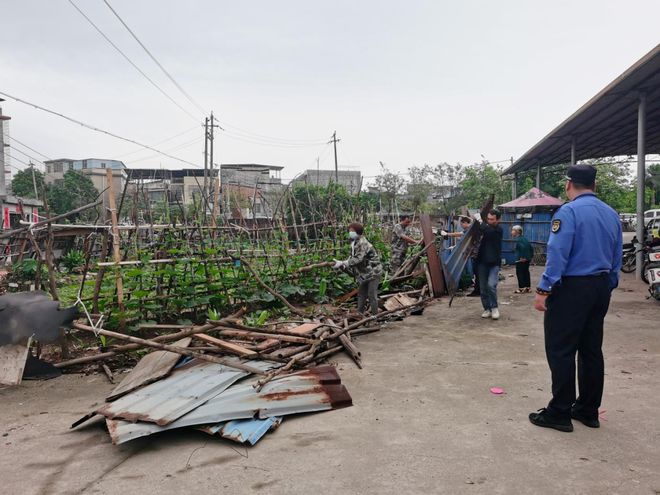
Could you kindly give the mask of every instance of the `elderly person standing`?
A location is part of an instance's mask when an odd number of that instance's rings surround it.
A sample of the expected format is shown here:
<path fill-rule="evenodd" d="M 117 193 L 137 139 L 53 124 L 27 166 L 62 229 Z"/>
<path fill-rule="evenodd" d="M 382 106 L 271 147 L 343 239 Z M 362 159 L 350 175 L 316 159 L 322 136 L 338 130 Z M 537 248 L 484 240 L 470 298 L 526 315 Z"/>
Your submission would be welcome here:
<path fill-rule="evenodd" d="M 533 249 L 529 241 L 523 236 L 523 228 L 519 225 L 512 226 L 511 233 L 512 237 L 516 242 L 515 248 L 516 260 L 516 272 L 519 288 L 514 293 L 518 294 L 531 292 L 530 264 L 533 257 Z"/>
<path fill-rule="evenodd" d="M 351 274 L 355 277 L 358 284 L 358 312 L 365 314 L 366 303 L 368 299 L 372 315 L 378 314 L 378 288 L 382 277 L 383 269 L 380 261 L 380 257 L 374 247 L 363 235 L 364 231 L 363 225 L 359 223 L 351 223 L 349 226 L 349 237 L 351 241 L 351 253 L 348 259 L 343 261 L 336 261 L 333 268 L 344 270 Z"/>

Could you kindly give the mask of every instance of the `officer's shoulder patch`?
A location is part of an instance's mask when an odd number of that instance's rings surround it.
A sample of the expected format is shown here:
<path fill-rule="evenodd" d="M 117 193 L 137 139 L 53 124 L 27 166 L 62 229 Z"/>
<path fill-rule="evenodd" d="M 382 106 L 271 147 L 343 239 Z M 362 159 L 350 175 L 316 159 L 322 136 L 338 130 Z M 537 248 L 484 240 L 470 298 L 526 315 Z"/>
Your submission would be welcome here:
<path fill-rule="evenodd" d="M 557 219 L 556 219 L 552 221 L 551 228 L 552 233 L 556 233 L 560 230 L 561 226 L 561 220 Z"/>

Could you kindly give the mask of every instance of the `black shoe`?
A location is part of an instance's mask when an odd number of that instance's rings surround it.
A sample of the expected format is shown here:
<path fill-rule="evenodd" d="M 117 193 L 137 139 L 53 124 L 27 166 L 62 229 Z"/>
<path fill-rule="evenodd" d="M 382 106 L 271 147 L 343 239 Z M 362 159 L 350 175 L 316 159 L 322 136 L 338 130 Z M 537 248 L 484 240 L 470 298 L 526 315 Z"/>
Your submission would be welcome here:
<path fill-rule="evenodd" d="M 478 291 L 474 291 L 466 295 L 466 297 L 480 297 L 480 292 Z"/>
<path fill-rule="evenodd" d="M 590 418 L 586 416 L 578 411 L 571 409 L 571 418 L 579 421 L 588 427 L 593 428 L 600 428 L 600 423 L 598 417 L 594 418 Z"/>
<path fill-rule="evenodd" d="M 543 408 L 537 411 L 529 414 L 529 419 L 531 423 L 537 426 L 551 428 L 564 432 L 573 432 L 573 426 L 570 420 L 559 420 L 550 416 L 546 409 Z"/>

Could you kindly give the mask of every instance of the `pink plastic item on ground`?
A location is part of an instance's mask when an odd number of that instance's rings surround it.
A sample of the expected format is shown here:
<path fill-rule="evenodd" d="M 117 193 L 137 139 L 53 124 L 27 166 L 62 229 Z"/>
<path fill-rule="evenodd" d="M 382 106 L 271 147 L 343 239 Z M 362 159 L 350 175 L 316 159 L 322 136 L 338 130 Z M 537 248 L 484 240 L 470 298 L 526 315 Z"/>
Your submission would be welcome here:
<path fill-rule="evenodd" d="M 491 387 L 490 390 L 491 393 L 497 395 L 505 394 L 504 393 L 504 389 L 499 387 Z"/>

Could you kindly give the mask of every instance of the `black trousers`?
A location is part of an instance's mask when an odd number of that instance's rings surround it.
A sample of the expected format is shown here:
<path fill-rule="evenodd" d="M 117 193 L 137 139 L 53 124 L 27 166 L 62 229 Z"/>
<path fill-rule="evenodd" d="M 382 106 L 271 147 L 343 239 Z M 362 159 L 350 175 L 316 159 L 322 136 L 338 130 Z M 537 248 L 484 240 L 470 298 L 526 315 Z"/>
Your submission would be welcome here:
<path fill-rule="evenodd" d="M 531 288 L 530 263 L 529 261 L 525 262 L 516 262 L 516 272 L 519 288 Z"/>
<path fill-rule="evenodd" d="M 552 393 L 553 397 L 548 406 L 548 412 L 553 416 L 563 419 L 569 419 L 572 407 L 585 416 L 596 419 L 601 402 L 604 382 L 604 363 L 602 349 L 604 319 L 609 307 L 611 293 L 607 274 L 598 276 L 574 277 L 564 277 L 560 285 L 553 288 L 552 294 L 546 300 L 547 309 L 544 320 L 545 350 L 552 376 Z M 576 400 L 576 352 L 579 395 Z"/>

